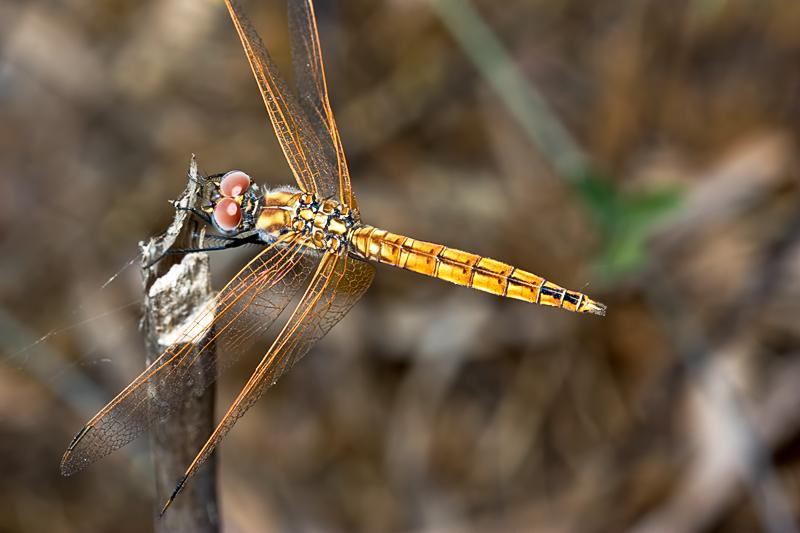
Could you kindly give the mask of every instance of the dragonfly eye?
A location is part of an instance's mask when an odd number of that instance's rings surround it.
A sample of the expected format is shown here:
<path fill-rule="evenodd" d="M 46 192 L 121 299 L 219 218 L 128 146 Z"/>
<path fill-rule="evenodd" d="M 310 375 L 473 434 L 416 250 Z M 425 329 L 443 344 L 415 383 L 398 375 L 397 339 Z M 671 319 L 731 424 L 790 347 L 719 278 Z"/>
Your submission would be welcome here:
<path fill-rule="evenodd" d="M 223 176 L 220 181 L 220 190 L 224 197 L 234 198 L 244 193 L 251 186 L 251 180 L 249 176 L 243 172 L 239 171 L 231 171 Z"/>
<path fill-rule="evenodd" d="M 237 202 L 231 198 L 224 198 L 215 206 L 213 215 L 214 221 L 219 228 L 227 233 L 237 229 L 241 221 L 242 215 L 241 208 Z"/>

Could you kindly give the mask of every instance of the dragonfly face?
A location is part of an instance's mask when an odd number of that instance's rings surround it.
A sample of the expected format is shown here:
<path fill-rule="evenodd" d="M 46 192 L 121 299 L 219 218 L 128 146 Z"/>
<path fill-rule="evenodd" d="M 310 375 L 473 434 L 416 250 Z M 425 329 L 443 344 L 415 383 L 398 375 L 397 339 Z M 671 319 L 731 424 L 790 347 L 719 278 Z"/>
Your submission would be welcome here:
<path fill-rule="evenodd" d="M 241 356 L 279 315 L 309 278 L 306 290 L 279 335 L 230 409 L 179 483 L 165 508 L 237 421 L 269 387 L 334 326 L 366 292 L 376 271 L 368 261 L 383 263 L 497 295 L 581 313 L 605 315 L 605 306 L 578 292 L 568 290 L 531 273 L 492 259 L 377 229 L 362 222 L 352 187 L 343 149 L 329 102 L 312 0 L 289 0 L 290 37 L 299 101 L 295 98 L 236 0 L 225 0 L 265 103 L 271 122 L 299 188 L 282 187 L 271 190 L 258 186 L 241 170 L 202 179 L 202 209 L 195 212 L 225 235 L 230 244 L 255 243 L 265 247 L 222 290 L 175 343 L 99 413 L 75 436 L 61 462 L 62 473 L 69 475 L 126 444 L 154 424 L 172 414 L 187 399 L 202 392 L 200 385 L 212 382 Z M 216 351 L 207 349 L 213 341 Z"/>
<path fill-rule="evenodd" d="M 224 174 L 220 174 L 201 179 L 201 193 L 203 204 L 201 208 L 207 215 L 206 219 L 221 233 L 230 237 L 254 229 L 255 218 L 259 203 L 259 188 L 246 173 L 239 171 L 232 171 Z"/>

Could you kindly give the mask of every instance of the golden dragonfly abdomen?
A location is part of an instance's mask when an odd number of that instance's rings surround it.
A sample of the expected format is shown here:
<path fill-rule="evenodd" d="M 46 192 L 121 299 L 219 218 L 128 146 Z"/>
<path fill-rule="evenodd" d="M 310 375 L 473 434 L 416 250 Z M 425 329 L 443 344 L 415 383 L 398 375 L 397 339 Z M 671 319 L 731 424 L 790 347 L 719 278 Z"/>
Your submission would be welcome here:
<path fill-rule="evenodd" d="M 498 295 L 547 306 L 559 307 L 574 312 L 605 315 L 606 306 L 578 292 L 568 290 L 531 273 L 492 259 L 436 244 L 417 240 L 370 226 L 365 225 L 355 228 L 349 240 L 356 253 L 367 259 L 395 266 L 453 283 Z"/>

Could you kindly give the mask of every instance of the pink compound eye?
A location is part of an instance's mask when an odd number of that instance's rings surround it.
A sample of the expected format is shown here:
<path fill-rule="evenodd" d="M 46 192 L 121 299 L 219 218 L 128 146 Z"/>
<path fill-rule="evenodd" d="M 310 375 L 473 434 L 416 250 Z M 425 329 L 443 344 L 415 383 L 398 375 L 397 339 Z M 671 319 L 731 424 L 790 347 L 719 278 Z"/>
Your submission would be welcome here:
<path fill-rule="evenodd" d="M 218 202 L 214 210 L 214 220 L 219 228 L 227 232 L 237 229 L 241 220 L 241 207 L 232 198 L 224 198 Z"/>
<path fill-rule="evenodd" d="M 231 171 L 224 175 L 220 181 L 220 190 L 224 197 L 235 197 L 240 195 L 246 191 L 250 187 L 251 181 L 249 176 L 243 172 L 239 171 Z"/>

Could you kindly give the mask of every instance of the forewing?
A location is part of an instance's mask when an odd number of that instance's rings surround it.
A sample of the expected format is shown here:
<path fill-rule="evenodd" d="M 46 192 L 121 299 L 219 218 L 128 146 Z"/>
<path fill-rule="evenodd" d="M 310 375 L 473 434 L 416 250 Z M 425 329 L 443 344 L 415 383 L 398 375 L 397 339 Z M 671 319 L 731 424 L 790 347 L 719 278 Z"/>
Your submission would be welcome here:
<path fill-rule="evenodd" d="M 276 66 L 270 57 L 256 31 L 236 0 L 225 0 L 265 103 L 275 132 L 287 160 L 301 189 L 306 192 L 313 192 L 324 198 L 338 198 L 339 190 L 339 180 L 327 160 L 323 146 Z"/>
<path fill-rule="evenodd" d="M 63 474 L 69 475 L 126 444 L 158 421 L 167 417 L 189 398 L 200 393 L 239 358 L 273 322 L 295 294 L 321 257 L 316 253 L 310 254 L 299 237 L 290 237 L 267 248 L 242 269 L 200 314 L 177 342 L 173 344 L 136 379 L 89 422 L 73 441 L 62 459 L 61 468 Z"/>
<path fill-rule="evenodd" d="M 332 169 L 338 173 L 339 201 L 355 211 L 355 216 L 360 218 L 353 193 L 348 170 L 338 131 L 328 98 L 325 74 L 314 9 L 311 0 L 288 0 L 289 31 L 296 84 L 298 89 L 300 104 L 322 144 Z"/>
<path fill-rule="evenodd" d="M 165 509 L 185 483 L 195 472 L 235 423 L 278 378 L 290 368 L 345 315 L 360 298 L 371 284 L 375 271 L 371 264 L 347 255 L 339 256 L 329 252 L 325 256 L 298 306 L 240 394 L 178 485 Z"/>

